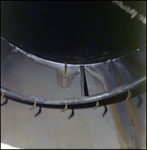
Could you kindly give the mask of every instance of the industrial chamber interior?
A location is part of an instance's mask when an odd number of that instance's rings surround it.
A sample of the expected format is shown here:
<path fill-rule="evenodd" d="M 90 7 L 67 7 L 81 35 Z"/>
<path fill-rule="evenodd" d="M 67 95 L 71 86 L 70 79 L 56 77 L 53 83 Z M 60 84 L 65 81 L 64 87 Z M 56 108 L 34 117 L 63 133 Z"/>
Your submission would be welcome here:
<path fill-rule="evenodd" d="M 22 148 L 144 148 L 146 139 L 145 131 L 146 91 L 146 29 L 145 2 L 125 2 L 119 1 L 101 2 L 80 2 L 49 2 L 45 1 L 41 2 L 22 2 L 2 2 L 1 41 L 1 138 L 3 143 Z"/>

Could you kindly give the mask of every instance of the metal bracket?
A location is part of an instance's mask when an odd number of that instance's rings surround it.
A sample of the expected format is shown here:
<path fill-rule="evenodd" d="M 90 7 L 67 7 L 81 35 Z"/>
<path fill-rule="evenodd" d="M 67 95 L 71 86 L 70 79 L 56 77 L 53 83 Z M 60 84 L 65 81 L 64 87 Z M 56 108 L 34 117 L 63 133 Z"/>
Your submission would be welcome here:
<path fill-rule="evenodd" d="M 34 109 L 36 107 L 37 101 L 35 101 L 34 104 L 29 110 L 30 111 Z"/>
<path fill-rule="evenodd" d="M 128 90 L 128 95 L 126 99 L 127 102 L 129 99 L 130 99 L 132 95 L 129 89 Z"/>
<path fill-rule="evenodd" d="M 95 104 L 94 111 L 99 105 L 99 101 L 96 101 L 96 106 Z"/>
<path fill-rule="evenodd" d="M 6 93 L 2 93 L 1 96 L 1 100 L 5 94 Z"/>
<path fill-rule="evenodd" d="M 68 109 L 68 105 L 66 104 L 64 109 L 59 112 L 61 113 L 67 110 Z"/>

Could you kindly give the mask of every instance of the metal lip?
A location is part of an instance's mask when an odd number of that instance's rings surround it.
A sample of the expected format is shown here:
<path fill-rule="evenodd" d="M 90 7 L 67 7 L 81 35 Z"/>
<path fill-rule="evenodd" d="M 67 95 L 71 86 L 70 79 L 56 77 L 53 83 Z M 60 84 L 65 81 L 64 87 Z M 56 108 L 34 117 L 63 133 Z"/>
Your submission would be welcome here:
<path fill-rule="evenodd" d="M 31 59 L 35 60 L 34 61 L 43 65 L 43 64 L 47 64 L 60 65 L 64 65 L 66 64 L 70 66 L 76 66 L 78 67 L 83 66 L 87 67 L 85 66 L 91 66 L 104 63 L 105 62 L 114 61 L 119 58 L 124 57 L 122 56 L 116 58 L 110 59 L 107 60 L 107 61 L 95 63 L 87 64 L 75 64 L 65 63 L 61 63 L 53 61 L 52 61 L 45 59 L 39 57 L 32 54 L 28 53 L 16 46 L 10 43 L 5 39 L 2 37 L 1 38 L 2 40 L 6 42 L 9 46 L 11 46 L 12 49 L 11 52 L 16 53 L 18 52 L 30 58 Z M 137 51 L 142 47 L 146 46 L 146 44 L 137 49 Z M 134 52 L 133 50 L 132 52 L 128 53 L 130 54 Z"/>
<path fill-rule="evenodd" d="M 60 65 L 64 65 L 68 63 L 62 63 L 53 61 L 52 61 L 45 59 L 42 58 L 34 55 L 27 52 L 26 52 L 18 47 L 10 43 L 5 39 L 2 37 L 1 38 L 2 40 L 6 42 L 10 47 L 11 45 L 11 50 L 12 48 L 11 52 L 16 53 L 18 52 L 30 58 L 31 59 L 35 60 L 34 61 L 43 65 L 44 64 L 49 64 Z M 85 64 L 70 64 L 69 62 L 68 65 L 73 66 L 78 66 L 76 67 L 83 66 L 90 66 L 103 63 L 104 62 L 98 62 L 100 63 Z M 109 61 L 110 61 L 110 59 L 106 60 Z"/>

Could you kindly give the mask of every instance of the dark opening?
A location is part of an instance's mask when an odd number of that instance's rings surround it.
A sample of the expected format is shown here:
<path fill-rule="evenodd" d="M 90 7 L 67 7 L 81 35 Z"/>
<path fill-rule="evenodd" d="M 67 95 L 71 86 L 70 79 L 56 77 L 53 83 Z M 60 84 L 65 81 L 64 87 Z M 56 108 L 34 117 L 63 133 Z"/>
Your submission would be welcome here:
<path fill-rule="evenodd" d="M 75 2 L 67 1 L 63 1 L 59 2 L 55 1 L 33 1 L 29 2 L 19 1 L 14 2 L 6 1 L 1 1 L 1 14 L 2 18 L 1 23 L 1 36 L 11 43 L 26 51 L 39 57 L 53 61 L 59 62 L 77 64 L 84 63 L 95 63 L 103 61 L 114 58 L 134 50 L 140 46 L 145 43 L 146 34 L 146 25 L 141 22 L 137 16 L 131 19 L 131 15 L 127 13 L 114 3 L 111 1 L 73 1 Z M 146 14 L 145 10 L 146 2 L 140 1 L 134 2 L 123 2 L 124 4 L 129 6 L 134 9 L 140 14 L 144 15 Z"/>

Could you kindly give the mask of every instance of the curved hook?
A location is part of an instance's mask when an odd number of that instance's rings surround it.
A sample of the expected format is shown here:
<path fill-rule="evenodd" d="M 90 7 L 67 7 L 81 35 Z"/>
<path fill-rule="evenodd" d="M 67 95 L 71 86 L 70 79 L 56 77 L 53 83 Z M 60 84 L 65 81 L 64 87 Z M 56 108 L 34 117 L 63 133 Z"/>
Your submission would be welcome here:
<path fill-rule="evenodd" d="M 66 104 L 64 109 L 63 109 L 59 112 L 61 113 L 67 110 L 68 109 L 68 105 Z"/>
<path fill-rule="evenodd" d="M 5 94 L 6 93 L 2 93 L 1 96 L 1 100 Z"/>
<path fill-rule="evenodd" d="M 35 101 L 34 104 L 29 110 L 30 111 L 34 109 L 36 107 L 37 101 Z"/>

